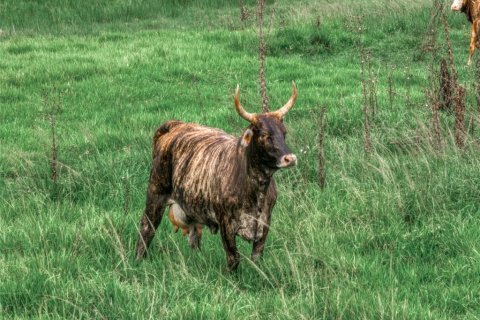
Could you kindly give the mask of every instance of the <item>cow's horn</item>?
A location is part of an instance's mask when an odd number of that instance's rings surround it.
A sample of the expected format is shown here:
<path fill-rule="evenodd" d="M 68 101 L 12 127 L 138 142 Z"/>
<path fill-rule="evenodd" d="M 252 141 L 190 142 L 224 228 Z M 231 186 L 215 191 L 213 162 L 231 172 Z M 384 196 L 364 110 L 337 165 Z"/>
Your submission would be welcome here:
<path fill-rule="evenodd" d="M 273 113 L 274 114 L 280 118 L 282 118 L 287 114 L 294 104 L 297 96 L 297 92 L 295 83 L 296 82 L 292 81 L 292 94 L 288 102 L 281 108 Z"/>
<path fill-rule="evenodd" d="M 255 121 L 255 116 L 257 115 L 250 113 L 246 112 L 242 106 L 239 99 L 239 85 L 237 84 L 235 92 L 234 100 L 237 113 L 243 118 L 251 123 L 254 123 Z"/>

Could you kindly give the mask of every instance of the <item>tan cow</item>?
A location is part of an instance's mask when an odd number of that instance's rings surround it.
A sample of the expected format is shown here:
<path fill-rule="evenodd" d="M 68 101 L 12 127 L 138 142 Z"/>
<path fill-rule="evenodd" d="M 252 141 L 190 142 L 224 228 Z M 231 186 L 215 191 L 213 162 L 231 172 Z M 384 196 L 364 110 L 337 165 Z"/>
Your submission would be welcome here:
<path fill-rule="evenodd" d="M 468 61 L 468 65 L 471 65 L 472 61 L 473 54 L 477 46 L 478 48 L 478 39 L 477 28 L 480 17 L 480 0 L 454 0 L 451 6 L 451 11 L 460 11 L 466 14 L 467 18 L 472 24 L 470 43 L 469 56 Z"/>

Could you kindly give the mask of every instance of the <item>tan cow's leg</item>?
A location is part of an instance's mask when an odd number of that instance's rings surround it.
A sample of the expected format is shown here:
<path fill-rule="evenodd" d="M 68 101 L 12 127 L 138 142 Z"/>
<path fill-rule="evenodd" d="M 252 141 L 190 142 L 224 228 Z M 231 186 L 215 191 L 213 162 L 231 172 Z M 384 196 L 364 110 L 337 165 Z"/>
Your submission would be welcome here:
<path fill-rule="evenodd" d="M 477 24 L 478 20 L 474 20 L 472 24 L 470 48 L 469 52 L 468 65 L 470 65 L 472 64 L 472 60 L 473 54 L 475 50 L 477 41 Z"/>

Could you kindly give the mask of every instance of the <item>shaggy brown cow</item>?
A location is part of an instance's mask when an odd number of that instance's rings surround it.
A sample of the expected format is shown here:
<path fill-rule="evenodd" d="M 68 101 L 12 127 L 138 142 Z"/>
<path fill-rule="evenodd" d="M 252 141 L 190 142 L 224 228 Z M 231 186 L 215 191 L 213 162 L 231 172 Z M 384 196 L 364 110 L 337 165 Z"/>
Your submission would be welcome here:
<path fill-rule="evenodd" d="M 292 82 L 292 95 L 288 102 L 279 110 L 262 114 L 252 114 L 245 111 L 239 100 L 239 89 L 237 85 L 234 101 L 237 113 L 251 124 L 240 137 L 236 138 L 220 130 L 199 125 L 177 121 L 169 121 L 160 126 L 153 139 L 153 161 L 147 193 L 146 207 L 142 218 L 136 252 L 137 261 L 143 257 L 160 223 L 166 204 L 176 203 L 185 216 L 184 223 L 189 226 L 200 224 L 208 226 L 214 232 L 219 229 L 226 253 L 229 270 L 236 270 L 240 257 L 236 245 L 236 234 L 253 243 L 252 257 L 254 261 L 262 254 L 269 229 L 271 213 L 276 200 L 276 190 L 273 175 L 278 169 L 296 165 L 296 156 L 290 152 L 285 142 L 286 129 L 283 123 L 283 118 L 294 104 L 297 94 L 295 84 Z"/>
<path fill-rule="evenodd" d="M 460 11 L 466 14 L 467 18 L 472 24 L 470 43 L 469 56 L 468 61 L 468 65 L 471 65 L 472 61 L 473 54 L 477 46 L 478 48 L 478 38 L 477 29 L 480 17 L 480 0 L 454 0 L 451 6 L 451 11 Z"/>

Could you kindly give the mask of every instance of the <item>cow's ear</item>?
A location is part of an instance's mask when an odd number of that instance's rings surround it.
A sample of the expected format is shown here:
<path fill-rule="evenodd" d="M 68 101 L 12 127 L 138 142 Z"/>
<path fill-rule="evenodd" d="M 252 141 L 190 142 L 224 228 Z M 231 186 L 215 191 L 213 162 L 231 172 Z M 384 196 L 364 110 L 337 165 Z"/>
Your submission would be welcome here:
<path fill-rule="evenodd" d="M 250 143 L 253 136 L 253 133 L 251 129 L 246 129 L 241 138 L 241 144 L 243 147 L 247 147 Z"/>

